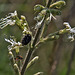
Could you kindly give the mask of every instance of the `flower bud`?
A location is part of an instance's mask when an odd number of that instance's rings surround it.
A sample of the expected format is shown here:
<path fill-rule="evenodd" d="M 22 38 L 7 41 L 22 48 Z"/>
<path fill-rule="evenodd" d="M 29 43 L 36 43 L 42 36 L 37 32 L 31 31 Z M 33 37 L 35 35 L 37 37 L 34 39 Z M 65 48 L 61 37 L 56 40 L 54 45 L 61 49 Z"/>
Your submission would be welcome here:
<path fill-rule="evenodd" d="M 45 24 L 48 25 L 49 24 L 51 20 L 50 21 L 50 17 L 49 17 L 45 20 Z"/>
<path fill-rule="evenodd" d="M 38 16 L 34 18 L 34 20 L 39 21 L 41 21 L 46 14 L 47 10 L 48 9 L 44 9 L 37 15 Z"/>
<path fill-rule="evenodd" d="M 18 66 L 15 62 L 14 67 Z"/>
<path fill-rule="evenodd" d="M 21 19 L 24 20 L 26 19 L 25 16 L 21 15 Z"/>
<path fill-rule="evenodd" d="M 9 51 L 9 55 L 13 55 L 11 51 Z"/>
<path fill-rule="evenodd" d="M 62 23 L 66 26 L 66 29 L 71 29 L 71 27 L 69 23 L 67 22 Z"/>
<path fill-rule="evenodd" d="M 42 20 L 43 16 L 40 14 L 38 14 L 37 17 L 34 17 L 34 20 L 38 21 Z"/>
<path fill-rule="evenodd" d="M 44 9 L 40 12 L 42 15 L 46 15 L 47 9 Z"/>
<path fill-rule="evenodd" d="M 40 12 L 43 8 L 44 10 L 44 6 L 43 6 L 39 4 L 34 6 L 34 11 Z"/>
<path fill-rule="evenodd" d="M 69 30 L 65 29 L 63 29 L 59 31 L 59 34 L 63 34 L 69 32 Z"/>

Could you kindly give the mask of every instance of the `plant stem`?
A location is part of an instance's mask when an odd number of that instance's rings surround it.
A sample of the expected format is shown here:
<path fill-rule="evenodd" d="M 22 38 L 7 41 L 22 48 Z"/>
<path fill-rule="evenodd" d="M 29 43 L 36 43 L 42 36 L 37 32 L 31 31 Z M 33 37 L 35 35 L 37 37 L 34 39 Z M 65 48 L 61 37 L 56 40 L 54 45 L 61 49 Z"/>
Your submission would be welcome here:
<path fill-rule="evenodd" d="M 42 30 L 41 31 L 42 27 L 43 29 L 44 23 L 46 16 L 45 16 L 43 21 L 40 27 L 36 32 L 32 45 L 32 48 L 31 46 L 27 53 L 24 60 L 24 63 L 21 70 L 21 75 L 24 75 L 24 73 L 26 70 L 27 65 L 29 61 L 34 50 L 35 45 L 37 41 L 39 38 L 39 36 Z M 49 0 L 47 7 L 49 7 L 49 5 L 51 1 L 52 0 Z"/>
<path fill-rule="evenodd" d="M 20 70 L 20 60 L 19 60 L 15 62 L 17 63 L 17 64 Z M 21 54 L 18 52 L 17 51 L 16 56 L 19 56 Z"/>
<path fill-rule="evenodd" d="M 26 69 L 28 63 L 32 54 L 33 50 L 29 49 L 25 57 L 23 66 L 22 67 L 21 71 L 21 75 L 24 75 L 24 73 Z"/>
<path fill-rule="evenodd" d="M 41 32 L 41 28 L 43 27 L 44 23 L 44 21 L 43 21 L 40 27 L 36 32 L 34 42 L 33 40 L 32 48 L 31 46 L 27 53 L 24 60 L 24 63 L 21 70 L 21 75 L 24 75 L 24 73 L 26 69 L 26 67 L 29 61 L 34 50 L 35 45 L 38 39 Z M 44 20 L 45 20 L 45 19 L 44 18 Z"/>

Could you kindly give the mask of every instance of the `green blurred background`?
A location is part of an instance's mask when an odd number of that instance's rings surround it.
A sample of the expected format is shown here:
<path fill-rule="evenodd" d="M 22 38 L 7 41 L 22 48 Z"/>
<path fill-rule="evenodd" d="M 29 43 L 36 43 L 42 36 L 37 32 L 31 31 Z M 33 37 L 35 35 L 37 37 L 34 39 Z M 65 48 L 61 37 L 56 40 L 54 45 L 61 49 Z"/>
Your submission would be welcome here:
<path fill-rule="evenodd" d="M 74 49 L 75 43 L 73 42 L 69 42 L 66 37 L 66 35 L 62 35 L 58 40 L 54 41 L 50 41 L 44 44 L 40 47 L 39 46 L 39 50 L 38 48 L 33 55 L 34 56 L 38 55 L 39 57 L 39 59 L 36 64 L 31 67 L 26 73 L 26 75 L 32 75 L 37 72 L 40 71 L 44 72 L 44 75 L 75 75 L 75 47 Z M 34 21 L 34 17 L 35 15 L 33 9 L 34 5 L 39 4 L 45 5 L 45 1 L 48 1 L 46 0 L 0 0 L 0 18 L 5 17 L 8 13 L 13 12 L 16 10 L 17 10 L 19 16 L 21 15 L 25 15 L 29 24 L 29 25 L 31 28 L 31 30 L 33 30 L 32 28 L 34 27 L 36 22 Z M 12 68 L 11 67 L 10 62 L 8 56 L 8 52 L 7 47 L 9 44 L 3 40 L 5 39 L 3 38 L 9 38 L 10 35 L 15 36 L 17 39 L 17 41 L 20 41 L 22 37 L 22 36 L 21 32 L 22 33 L 17 26 L 12 26 L 14 27 L 8 26 L 2 30 L 0 28 L 0 75 L 14 75 L 14 72 Z M 62 28 L 63 28 L 62 22 L 63 23 L 64 21 L 68 21 L 71 25 L 73 28 L 75 25 L 75 5 L 74 7 L 75 3 L 75 0 L 65 0 L 67 5 L 66 6 L 62 11 L 62 15 L 60 16 L 56 16 L 57 18 L 56 22 L 55 20 L 51 22 L 48 28 L 47 33 L 47 34 L 50 33 L 54 32 Z M 21 54 L 22 52 L 24 56 L 26 51 L 26 50 L 22 49 L 24 50 L 21 50 Z"/>

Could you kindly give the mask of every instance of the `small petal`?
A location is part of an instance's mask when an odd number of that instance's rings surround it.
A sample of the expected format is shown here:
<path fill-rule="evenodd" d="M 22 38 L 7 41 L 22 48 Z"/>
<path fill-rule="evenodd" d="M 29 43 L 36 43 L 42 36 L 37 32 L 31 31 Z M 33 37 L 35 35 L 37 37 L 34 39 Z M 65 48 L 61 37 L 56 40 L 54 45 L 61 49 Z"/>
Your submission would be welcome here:
<path fill-rule="evenodd" d="M 11 39 L 10 37 L 10 40 L 5 38 L 5 41 L 9 42 L 11 45 L 8 46 L 8 50 L 18 49 L 16 48 L 19 47 L 23 47 L 21 43 L 20 42 L 16 42 L 14 39 L 16 38 Z"/>
<path fill-rule="evenodd" d="M 13 17 L 17 16 L 17 11 L 14 11 L 14 13 L 9 13 L 11 17 Z"/>
<path fill-rule="evenodd" d="M 44 19 L 44 17 L 41 21 L 36 24 L 35 29 L 38 29 L 41 25 Z"/>
<path fill-rule="evenodd" d="M 6 41 L 12 44 L 12 42 L 8 39 L 5 38 L 5 42 Z"/>
<path fill-rule="evenodd" d="M 70 24 L 67 22 L 62 23 L 66 26 L 66 30 L 69 30 L 68 34 L 68 38 L 70 41 L 74 41 L 75 32 L 75 28 L 71 28 Z"/>
<path fill-rule="evenodd" d="M 71 27 L 68 22 L 64 22 L 63 24 L 65 25 L 67 29 L 71 29 Z"/>
<path fill-rule="evenodd" d="M 16 21 L 14 20 L 10 20 L 10 19 L 5 22 L 9 25 L 14 25 Z"/>
<path fill-rule="evenodd" d="M 74 41 L 74 36 L 72 35 L 73 36 L 69 35 L 68 38 L 71 42 Z"/>
<path fill-rule="evenodd" d="M 56 19 L 52 14 L 51 12 L 50 15 L 50 22 L 53 16 L 53 20 L 54 18 L 56 21 Z"/>
<path fill-rule="evenodd" d="M 71 29 L 70 30 L 71 33 L 75 33 L 75 28 L 73 28 Z"/>

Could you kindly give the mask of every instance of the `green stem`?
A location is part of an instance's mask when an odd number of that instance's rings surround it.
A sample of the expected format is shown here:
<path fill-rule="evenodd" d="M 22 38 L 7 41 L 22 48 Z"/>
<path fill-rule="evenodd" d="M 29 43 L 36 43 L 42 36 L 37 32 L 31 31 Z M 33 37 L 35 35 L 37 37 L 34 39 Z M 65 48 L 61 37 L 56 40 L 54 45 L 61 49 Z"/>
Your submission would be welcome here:
<path fill-rule="evenodd" d="M 18 65 L 16 64 L 18 66 L 15 66 L 15 62 L 13 53 L 11 52 L 9 52 L 9 56 L 11 63 L 12 66 L 15 72 L 15 75 L 20 75 L 20 71 Z"/>
<path fill-rule="evenodd" d="M 20 60 L 19 60 L 15 62 L 17 63 L 17 64 L 20 70 Z M 20 52 L 16 53 L 16 57 L 17 56 L 21 55 L 18 53 Z"/>
<path fill-rule="evenodd" d="M 40 38 L 42 38 L 44 32 L 46 31 L 45 28 L 47 29 L 48 25 L 47 25 L 44 23 L 42 28 L 41 31 L 42 29 L 41 33 Z M 49 0 L 47 5 L 46 6 L 48 9 L 50 5 L 52 1 L 53 0 Z M 45 20 L 47 18 L 46 14 L 45 16 Z"/>
<path fill-rule="evenodd" d="M 42 38 L 35 46 L 36 48 L 43 44 L 44 43 L 48 41 L 52 41 L 58 39 L 60 35 L 64 34 L 69 32 L 69 30 L 66 30 L 65 28 L 63 29 L 62 29 L 53 33 L 50 33 L 46 38 Z"/>
<path fill-rule="evenodd" d="M 21 70 L 21 75 L 24 75 L 24 73 L 26 70 L 27 65 L 29 61 L 34 50 L 35 44 L 36 44 L 38 39 L 39 39 L 39 36 L 41 32 L 42 27 L 43 29 L 44 23 L 46 16 L 45 16 L 43 21 L 40 27 L 36 32 L 32 45 L 32 48 L 31 46 L 27 53 L 24 60 L 24 63 Z M 47 6 L 48 7 L 49 7 L 50 1 L 52 0 L 49 0 L 49 2 Z"/>
<path fill-rule="evenodd" d="M 24 75 L 24 73 L 26 70 L 27 65 L 29 61 L 34 50 L 35 45 L 38 39 L 41 32 L 40 33 L 42 26 L 43 28 L 43 25 L 44 21 L 43 21 L 40 27 L 37 31 L 35 35 L 35 38 L 33 42 L 32 47 L 31 46 L 27 53 L 24 60 L 24 63 L 21 70 L 21 75 Z"/>
<path fill-rule="evenodd" d="M 24 75 L 24 73 L 26 69 L 27 65 L 29 61 L 33 51 L 31 50 L 33 49 L 29 49 L 25 57 L 23 66 L 22 67 L 21 71 L 21 75 Z"/>

